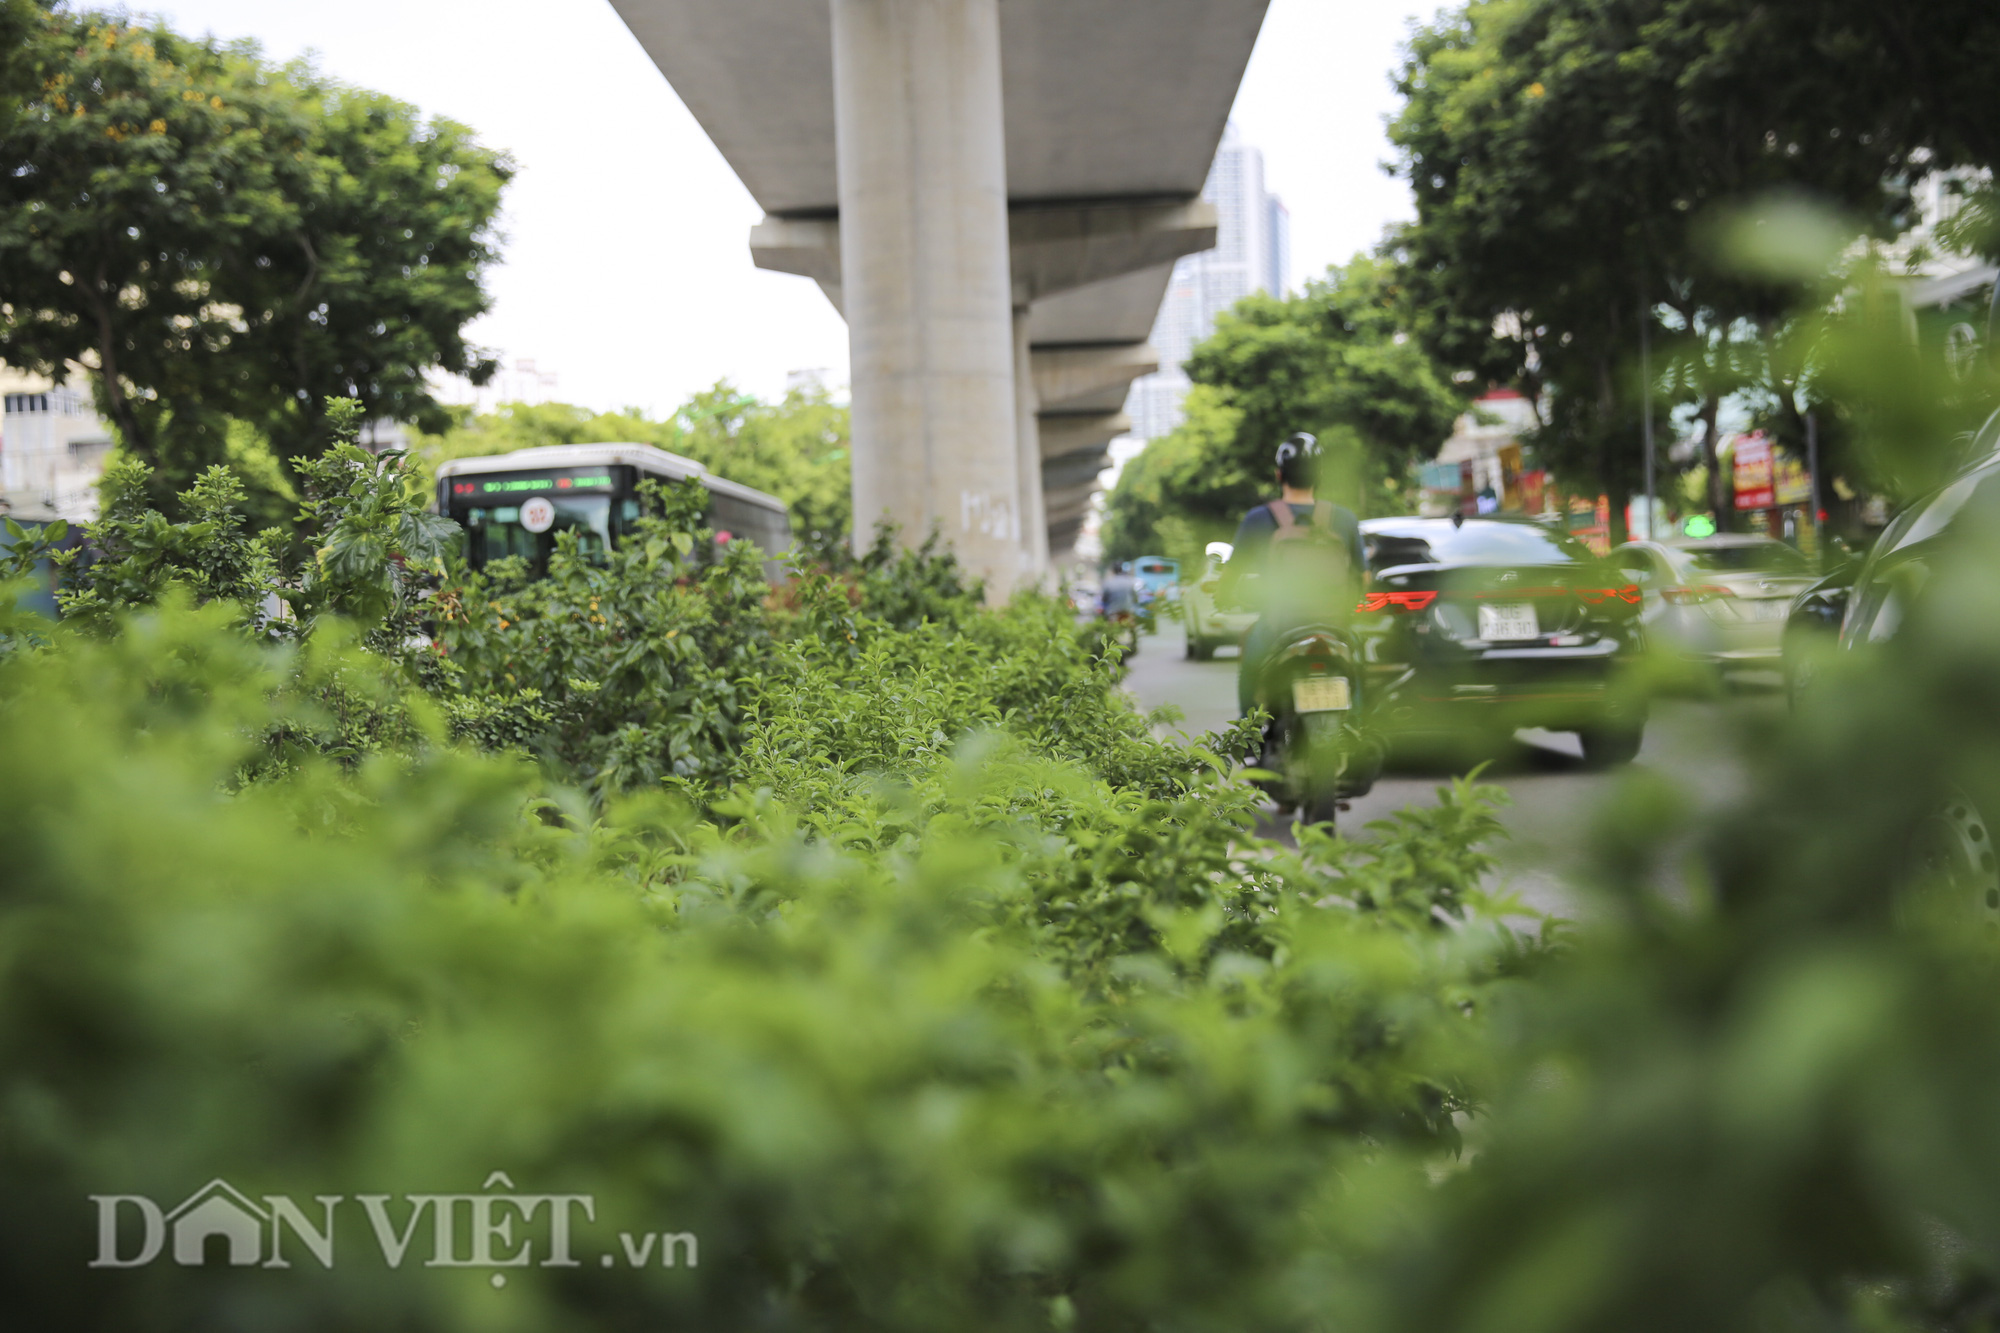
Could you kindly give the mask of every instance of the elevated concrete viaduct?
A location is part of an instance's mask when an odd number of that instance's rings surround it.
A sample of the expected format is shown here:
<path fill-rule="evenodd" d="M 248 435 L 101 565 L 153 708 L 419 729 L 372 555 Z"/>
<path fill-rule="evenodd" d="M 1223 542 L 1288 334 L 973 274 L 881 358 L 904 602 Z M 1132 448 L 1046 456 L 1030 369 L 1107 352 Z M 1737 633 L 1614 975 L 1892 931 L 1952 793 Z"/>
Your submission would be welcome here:
<path fill-rule="evenodd" d="M 1109 441 L 1130 425 L 1120 410 L 1130 381 L 1158 366 L 1146 341 L 1176 258 L 1214 245 L 1215 213 L 1198 198 L 1269 0 L 611 0 L 768 216 L 751 231 L 752 254 L 760 267 L 812 277 L 849 322 L 857 541 L 885 514 L 914 540 L 936 525 L 997 597 L 1038 578 L 1075 540 Z"/>

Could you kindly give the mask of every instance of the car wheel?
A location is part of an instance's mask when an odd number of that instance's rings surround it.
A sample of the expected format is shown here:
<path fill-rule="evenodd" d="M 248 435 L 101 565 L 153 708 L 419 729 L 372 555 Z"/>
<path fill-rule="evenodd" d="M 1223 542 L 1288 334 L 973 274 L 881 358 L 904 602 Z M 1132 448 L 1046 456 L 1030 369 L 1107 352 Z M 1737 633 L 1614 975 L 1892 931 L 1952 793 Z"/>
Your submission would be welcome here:
<path fill-rule="evenodd" d="M 2000 860 L 1996 860 L 1992 831 L 1976 806 L 1961 793 L 1954 792 L 1916 828 L 1911 844 L 1916 871 L 1928 885 L 1943 889 L 1970 909 L 1973 916 L 1992 926 L 2000 926 Z"/>
<path fill-rule="evenodd" d="M 1581 729 L 1578 733 L 1585 762 L 1589 768 L 1601 770 L 1628 763 L 1637 756 L 1643 740 L 1644 724 L 1603 724 Z"/>

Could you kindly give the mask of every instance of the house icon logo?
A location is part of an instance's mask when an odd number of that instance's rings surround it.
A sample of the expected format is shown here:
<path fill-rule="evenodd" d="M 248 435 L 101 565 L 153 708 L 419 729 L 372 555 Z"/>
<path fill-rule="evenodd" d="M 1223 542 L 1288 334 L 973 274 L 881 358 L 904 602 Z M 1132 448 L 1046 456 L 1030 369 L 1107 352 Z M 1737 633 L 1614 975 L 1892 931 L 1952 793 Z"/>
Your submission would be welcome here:
<path fill-rule="evenodd" d="M 165 1217 L 172 1234 L 172 1253 L 175 1263 L 185 1266 L 204 1266 L 210 1238 L 220 1236 L 226 1242 L 227 1263 L 236 1266 L 257 1265 L 262 1258 L 264 1232 L 270 1221 L 269 1213 L 219 1177 L 199 1189 Z"/>
<path fill-rule="evenodd" d="M 220 1178 L 206 1184 L 169 1212 L 141 1195 L 89 1196 L 98 1206 L 98 1253 L 90 1268 L 128 1268 L 146 1265 L 161 1256 L 171 1232 L 171 1258 L 179 1265 L 191 1267 L 206 1266 L 212 1253 L 234 1266 L 253 1266 L 265 1261 L 267 1233 L 275 1239 L 278 1217 Z M 139 1231 L 137 1249 L 127 1254 L 120 1243 L 121 1229 L 130 1240 L 131 1227 L 120 1227 L 121 1213 L 129 1218 L 135 1213 Z M 220 1247 L 209 1243 L 220 1236 Z"/>

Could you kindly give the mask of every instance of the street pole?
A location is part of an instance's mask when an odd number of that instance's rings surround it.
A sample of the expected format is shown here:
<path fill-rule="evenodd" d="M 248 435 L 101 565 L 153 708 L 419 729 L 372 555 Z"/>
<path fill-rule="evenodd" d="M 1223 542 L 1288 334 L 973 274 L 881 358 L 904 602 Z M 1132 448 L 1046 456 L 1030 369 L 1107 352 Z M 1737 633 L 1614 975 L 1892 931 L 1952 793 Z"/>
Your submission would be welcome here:
<path fill-rule="evenodd" d="M 1646 507 L 1646 539 L 1651 540 L 1656 537 L 1655 456 L 1654 426 L 1651 413 L 1652 397 L 1652 384 L 1650 370 L 1650 304 L 1641 292 L 1640 315 L 1644 472 Z"/>

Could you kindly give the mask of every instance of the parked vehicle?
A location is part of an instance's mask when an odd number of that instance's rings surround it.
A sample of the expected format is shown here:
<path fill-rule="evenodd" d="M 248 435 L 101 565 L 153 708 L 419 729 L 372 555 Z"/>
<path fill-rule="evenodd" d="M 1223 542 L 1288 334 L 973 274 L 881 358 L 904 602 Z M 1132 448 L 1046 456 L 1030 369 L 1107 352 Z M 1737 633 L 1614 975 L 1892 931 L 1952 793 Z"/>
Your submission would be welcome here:
<path fill-rule="evenodd" d="M 1816 580 L 1810 564 L 1793 548 L 1766 535 L 1727 534 L 1691 540 L 1629 542 L 1612 553 L 1611 562 L 1625 580 L 1637 585 L 1643 598 L 1640 620 L 1651 643 L 1688 663 L 1715 671 L 1737 668 L 1776 668 L 1780 663 L 1787 613 L 1795 598 Z"/>
<path fill-rule="evenodd" d="M 648 445 L 632 443 L 597 443 L 535 447 L 500 455 L 448 460 L 438 467 L 437 500 L 439 512 L 457 521 L 467 532 L 469 561 L 476 569 L 499 557 L 522 556 L 537 573 L 545 573 L 558 531 L 576 532 L 582 554 L 613 548 L 632 532 L 642 506 L 638 488 L 642 480 L 698 480 L 710 495 L 707 518 L 719 541 L 750 540 L 763 551 L 767 576 L 775 583 L 783 576 L 780 559 L 792 546 L 787 506 L 776 497 L 710 474 L 701 464 Z"/>
<path fill-rule="evenodd" d="M 1182 605 L 1187 634 L 1186 656 L 1196 660 L 1211 660 L 1217 648 L 1226 645 L 1241 645 L 1244 636 L 1257 619 L 1256 612 L 1237 608 L 1222 608 L 1216 604 L 1215 595 L 1220 585 L 1223 569 L 1234 553 L 1231 543 L 1217 541 L 1207 544 L 1205 555 L 1205 567 L 1201 577 L 1183 590 Z"/>
<path fill-rule="evenodd" d="M 1506 733 L 1530 726 L 1577 732 L 1587 763 L 1601 767 L 1630 761 L 1640 749 L 1648 711 L 1635 668 L 1643 650 L 1640 589 L 1569 534 L 1527 519 L 1496 516 L 1372 519 L 1360 524 L 1371 577 L 1355 617 L 1380 724 L 1390 730 Z"/>
<path fill-rule="evenodd" d="M 1279 637 L 1259 676 L 1254 700 L 1271 715 L 1257 767 L 1272 775 L 1265 783 L 1281 810 L 1296 810 L 1299 822 L 1333 826 L 1341 802 L 1366 793 L 1381 773 L 1387 746 L 1364 712 L 1366 686 L 1359 643 L 1352 630 L 1332 625 L 1304 625 Z"/>
<path fill-rule="evenodd" d="M 1894 606 L 1886 581 L 1887 573 L 1912 557 L 1909 552 L 1927 552 L 1949 527 L 1975 492 L 1993 487 L 2000 464 L 2000 411 L 1962 441 L 1959 464 L 1950 482 L 1912 504 L 1886 527 L 1866 554 L 1856 554 L 1841 546 L 1844 556 L 1826 574 L 1795 595 L 1787 611 L 1784 650 L 1785 674 L 1794 694 L 1809 683 L 1814 658 L 1832 642 L 1835 647 L 1853 647 L 1855 629 L 1848 619 L 1855 588 L 1875 585 L 1881 604 Z M 1866 638 L 1888 637 L 1871 623 Z"/>
<path fill-rule="evenodd" d="M 1788 668 L 1794 703 L 1812 690 L 1815 663 L 1822 652 L 1850 652 L 1894 639 L 1929 582 L 1939 552 L 1969 513 L 1993 514 L 2000 503 L 2000 411 L 1965 442 L 1966 461 L 1948 483 L 1911 504 L 1882 531 L 1865 559 L 1811 586 L 1792 601 L 1790 623 L 1798 632 L 1788 640 Z M 1910 831 L 1911 862 L 1929 877 L 1950 885 L 1988 926 L 2000 926 L 2000 865 L 1993 841 L 2000 819 L 1963 792 L 1951 791 Z M 1836 610 L 1839 617 L 1838 636 L 1830 644 L 1821 629 Z"/>

